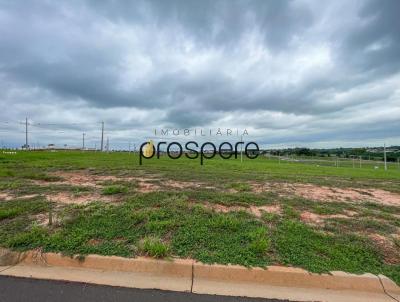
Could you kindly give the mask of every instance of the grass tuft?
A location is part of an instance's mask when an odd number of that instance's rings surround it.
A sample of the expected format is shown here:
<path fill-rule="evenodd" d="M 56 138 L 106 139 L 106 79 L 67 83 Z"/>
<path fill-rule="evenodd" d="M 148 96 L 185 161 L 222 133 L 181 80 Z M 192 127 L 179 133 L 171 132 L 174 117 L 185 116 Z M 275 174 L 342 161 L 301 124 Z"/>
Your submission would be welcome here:
<path fill-rule="evenodd" d="M 104 188 L 103 187 L 102 194 L 105 195 L 110 195 L 126 193 L 127 192 L 127 188 L 123 186 L 119 185 L 111 185 Z"/>
<path fill-rule="evenodd" d="M 142 242 L 141 246 L 141 250 L 147 255 L 156 258 L 164 258 L 169 255 L 170 250 L 169 246 L 165 243 L 161 241 L 161 239 L 153 237 L 145 237 Z"/>

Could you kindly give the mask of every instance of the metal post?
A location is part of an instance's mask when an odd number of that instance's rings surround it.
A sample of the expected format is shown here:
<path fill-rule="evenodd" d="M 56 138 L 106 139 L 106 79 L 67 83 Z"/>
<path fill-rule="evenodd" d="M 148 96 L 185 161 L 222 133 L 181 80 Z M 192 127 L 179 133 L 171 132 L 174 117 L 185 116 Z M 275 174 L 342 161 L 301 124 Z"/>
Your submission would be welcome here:
<path fill-rule="evenodd" d="M 384 144 L 384 167 L 386 171 L 387 169 L 387 164 L 386 149 L 386 144 Z"/>
<path fill-rule="evenodd" d="M 83 133 L 82 136 L 82 150 L 86 149 L 85 148 L 85 133 Z"/>
<path fill-rule="evenodd" d="M 103 147 L 104 135 L 104 121 L 102 121 L 102 125 L 101 140 L 101 145 L 100 150 L 103 151 Z"/>
<path fill-rule="evenodd" d="M 26 129 L 25 133 L 26 135 L 25 139 L 26 137 L 25 144 L 25 149 L 28 150 L 28 120 L 26 116 L 25 129 L 26 127 L 25 131 Z"/>

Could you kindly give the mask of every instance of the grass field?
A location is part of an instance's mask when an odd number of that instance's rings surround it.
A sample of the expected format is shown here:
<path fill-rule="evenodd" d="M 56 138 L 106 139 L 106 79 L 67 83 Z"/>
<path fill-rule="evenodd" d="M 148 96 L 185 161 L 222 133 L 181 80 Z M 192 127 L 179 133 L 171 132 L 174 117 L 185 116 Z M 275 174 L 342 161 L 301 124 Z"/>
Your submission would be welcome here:
<path fill-rule="evenodd" d="M 206 263 L 239 264 L 249 266 L 283 265 L 300 267 L 316 272 L 339 270 L 356 273 L 368 272 L 385 274 L 400 284 L 400 170 L 393 166 L 387 171 L 366 165 L 362 168 L 317 165 L 263 158 L 252 160 L 223 160 L 217 157 L 200 166 L 199 161 L 185 159 L 173 160 L 166 158 L 147 160 L 140 167 L 137 155 L 125 153 L 72 152 L 19 152 L 15 154 L 0 154 L 0 245 L 20 250 L 33 249 L 83 255 L 92 253 L 130 257 L 141 255 L 163 258 L 192 258 Z"/>

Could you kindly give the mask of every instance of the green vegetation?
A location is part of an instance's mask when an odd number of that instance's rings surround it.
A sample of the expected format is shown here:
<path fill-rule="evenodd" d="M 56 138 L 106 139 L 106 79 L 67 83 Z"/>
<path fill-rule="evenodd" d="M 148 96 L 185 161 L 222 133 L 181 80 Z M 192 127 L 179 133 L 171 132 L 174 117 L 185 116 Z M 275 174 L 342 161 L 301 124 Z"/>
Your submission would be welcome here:
<path fill-rule="evenodd" d="M 149 257 L 150 256 L 157 258 L 163 258 L 167 256 L 169 252 L 169 248 L 167 244 L 163 243 L 159 238 L 149 237 L 145 237 L 143 240 L 141 248 L 145 254 L 146 253 Z"/>
<path fill-rule="evenodd" d="M 304 183 L 344 188 L 378 188 L 400 193 L 400 170 L 391 169 L 387 171 L 363 168 L 315 166 L 264 158 L 243 161 L 214 159 L 205 161 L 204 167 L 194 160 L 169 160 L 163 157 L 158 160 L 145 160 L 143 166 L 139 166 L 136 155 L 123 153 L 59 152 L 19 152 L 11 157 L 0 153 L 0 190 L 10 201 L 0 201 L 0 246 L 21 250 L 40 248 L 45 251 L 61 252 L 70 255 L 98 254 L 131 257 L 146 255 L 159 258 L 170 257 L 192 258 L 206 263 L 237 264 L 248 266 L 285 265 L 300 267 L 316 272 L 340 270 L 356 273 L 383 273 L 400 284 L 400 256 L 399 229 L 400 206 L 367 202 L 369 195 L 365 195 L 365 202 L 340 201 L 318 202 L 292 194 L 285 194 L 285 185 Z M 59 192 L 77 196 L 94 194 L 94 201 L 81 204 L 66 204 L 55 201 L 49 202 L 54 194 Z M 70 183 L 61 176 L 62 172 L 79 173 L 93 177 L 79 183 Z M 389 244 L 383 246 L 373 240 L 374 236 L 385 238 Z M 142 190 L 140 183 L 144 179 L 150 187 L 154 190 Z M 47 224 L 51 208 L 54 223 Z M 310 220 L 304 219 L 304 213 L 313 215 Z M 265 189 L 255 191 L 262 183 Z M 277 208 L 267 212 L 267 207 Z M 180 185 L 191 182 L 192 186 Z"/>
<path fill-rule="evenodd" d="M 289 220 L 285 220 L 278 224 L 275 240 L 275 245 L 282 263 L 287 264 L 304 267 L 311 271 L 322 272 L 336 270 L 339 266 L 342 270 L 360 273 L 365 271 L 372 272 L 377 272 L 382 264 L 379 258 L 378 252 L 366 241 L 361 238 L 344 234 L 332 235 L 327 235 L 322 232 L 314 231 L 312 228 L 297 221 Z"/>
<path fill-rule="evenodd" d="M 123 193 L 127 192 L 127 188 L 123 186 L 119 185 L 112 185 L 103 188 L 102 193 L 104 195 L 111 195 Z"/>

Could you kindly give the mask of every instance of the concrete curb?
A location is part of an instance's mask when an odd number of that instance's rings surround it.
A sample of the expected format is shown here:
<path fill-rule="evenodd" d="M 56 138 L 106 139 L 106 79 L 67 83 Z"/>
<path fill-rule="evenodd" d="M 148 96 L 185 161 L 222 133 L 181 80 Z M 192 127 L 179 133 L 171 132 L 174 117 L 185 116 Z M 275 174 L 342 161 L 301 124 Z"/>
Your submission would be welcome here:
<path fill-rule="evenodd" d="M 84 259 L 68 257 L 53 253 L 43 253 L 36 251 L 20 253 L 0 249 L 0 266 L 10 266 L 0 269 L 0 275 L 9 275 L 47 279 L 76 281 L 108 285 L 181 291 L 188 291 L 196 293 L 228 295 L 270 298 L 291 299 L 306 301 L 400 301 L 400 288 L 391 280 L 383 275 L 377 276 L 370 274 L 357 275 L 340 272 L 331 272 L 331 274 L 315 274 L 302 269 L 276 266 L 270 266 L 266 269 L 258 268 L 250 268 L 234 265 L 208 265 L 185 259 L 161 260 L 143 257 L 135 258 L 126 258 L 111 256 L 88 255 Z"/>
<path fill-rule="evenodd" d="M 9 249 L 0 248 L 0 266 L 9 266 L 17 264 L 21 261 L 21 253 L 9 250 Z"/>
<path fill-rule="evenodd" d="M 382 292 L 382 286 L 378 277 L 372 274 L 355 275 L 342 272 L 333 272 L 330 274 L 319 274 L 311 273 L 303 269 L 277 266 L 269 266 L 266 270 L 261 268 L 254 268 L 250 269 L 243 267 L 230 265 L 226 266 L 220 265 L 209 265 L 194 263 L 194 277 L 202 279 L 214 280 L 230 282 L 244 282 L 259 283 L 277 286 L 326 289 L 343 290 L 352 290 L 372 292 Z"/>
<path fill-rule="evenodd" d="M 386 294 L 390 296 L 395 300 L 400 301 L 400 288 L 397 284 L 387 277 L 383 275 L 379 275 L 378 277 L 380 278 L 381 282 Z"/>
<path fill-rule="evenodd" d="M 40 253 L 33 251 L 24 253 L 22 260 L 22 264 L 27 265 L 45 265 L 61 267 L 67 267 L 93 269 L 115 271 L 145 273 L 150 273 L 162 275 L 167 275 L 177 277 L 192 277 L 192 261 L 183 259 L 174 259 L 174 261 L 159 260 L 152 258 L 143 257 L 133 258 L 126 258 L 114 256 L 110 256 L 88 255 L 81 260 L 77 257 L 73 258 L 54 253 Z"/>

